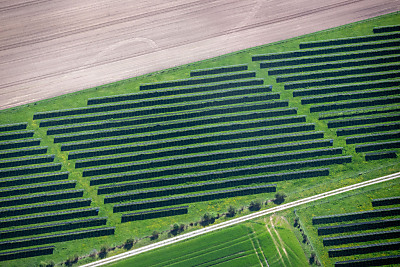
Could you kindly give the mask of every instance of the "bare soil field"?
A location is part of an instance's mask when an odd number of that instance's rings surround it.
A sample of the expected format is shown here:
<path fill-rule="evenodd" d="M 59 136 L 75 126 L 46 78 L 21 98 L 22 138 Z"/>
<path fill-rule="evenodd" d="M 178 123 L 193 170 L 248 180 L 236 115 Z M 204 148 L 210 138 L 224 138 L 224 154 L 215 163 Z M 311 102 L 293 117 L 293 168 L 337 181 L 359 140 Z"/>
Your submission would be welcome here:
<path fill-rule="evenodd" d="M 400 5 L 400 0 L 293 0 L 289 1 L 275 0 L 175 0 L 168 1 L 154 0 L 137 1 L 119 0 L 25 0 L 2 0 L 0 6 L 0 109 L 4 109 L 132 77 L 213 57 L 243 49 L 277 41 L 397 11 Z"/>

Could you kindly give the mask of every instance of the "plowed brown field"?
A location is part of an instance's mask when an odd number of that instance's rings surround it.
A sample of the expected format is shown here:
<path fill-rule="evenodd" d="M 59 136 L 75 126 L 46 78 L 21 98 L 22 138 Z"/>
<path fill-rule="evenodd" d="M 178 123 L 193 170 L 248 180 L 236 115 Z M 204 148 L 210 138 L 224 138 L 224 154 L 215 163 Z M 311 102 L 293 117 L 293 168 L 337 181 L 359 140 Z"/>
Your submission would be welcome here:
<path fill-rule="evenodd" d="M 3 109 L 55 96 L 200 60 L 251 47 L 281 40 L 397 11 L 400 5 L 399 0 L 292 0 L 288 1 L 276 0 L 175 0 L 171 1 L 151 0 L 138 1 L 120 0 L 34 0 L 30 1 L 14 0 L 2 0 L 0 4 L 0 109 Z"/>

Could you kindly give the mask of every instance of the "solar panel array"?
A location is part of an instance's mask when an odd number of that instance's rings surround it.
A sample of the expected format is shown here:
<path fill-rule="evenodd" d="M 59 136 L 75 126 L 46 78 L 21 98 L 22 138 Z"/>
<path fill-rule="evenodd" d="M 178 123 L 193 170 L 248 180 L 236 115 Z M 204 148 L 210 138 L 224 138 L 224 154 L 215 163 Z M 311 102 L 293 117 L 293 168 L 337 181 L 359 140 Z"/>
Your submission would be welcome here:
<path fill-rule="evenodd" d="M 397 157 L 399 147 L 398 142 L 399 137 L 394 130 L 399 129 L 399 116 L 400 88 L 399 72 L 400 52 L 399 48 L 400 36 L 394 26 L 392 31 L 382 32 L 378 30 L 372 35 L 311 42 L 300 44 L 300 50 L 278 53 L 253 56 L 253 61 L 260 61 L 260 68 L 268 68 L 268 74 L 276 77 L 277 83 L 284 83 L 284 89 L 292 91 L 293 97 L 300 98 L 301 104 L 306 106 L 311 113 L 318 113 L 320 120 L 327 124 L 328 128 L 336 130 L 337 136 L 342 136 L 346 138 L 346 143 L 355 145 L 355 151 L 362 154 L 366 161 Z"/>
<path fill-rule="evenodd" d="M 336 262 L 334 266 L 371 266 L 391 264 L 396 264 L 400 263 L 400 255 L 395 255 L 376 257 L 369 255 L 360 257 L 360 255 L 392 251 L 396 254 L 400 247 L 400 242 L 396 240 L 400 239 L 400 207 L 396 206 L 400 203 L 400 196 L 380 199 L 373 199 L 371 204 L 375 209 L 350 213 L 313 217 L 312 222 L 315 226 L 323 224 L 323 226 L 318 227 L 318 236 L 324 236 L 322 241 L 323 245 L 328 248 L 328 255 L 332 258 L 346 257 L 345 260 Z"/>
<path fill-rule="evenodd" d="M 53 154 L 48 154 L 48 147 L 40 146 L 41 138 L 34 138 L 36 134 L 34 130 L 26 130 L 28 123 L 18 123 L 0 126 L 0 224 L 0 260 L 3 261 L 21 258 L 52 254 L 56 246 L 37 247 L 41 245 L 93 237 L 114 234 L 114 228 L 106 227 L 107 217 L 97 217 L 99 208 L 89 208 L 91 204 L 91 198 L 83 198 L 84 189 L 76 189 L 77 180 L 69 180 L 69 172 L 63 171 L 62 165 Z M 80 218 L 91 217 L 93 218 L 76 220 Z M 57 222 L 52 224 L 46 224 L 49 222 Z M 42 236 L 47 233 L 52 234 Z"/>

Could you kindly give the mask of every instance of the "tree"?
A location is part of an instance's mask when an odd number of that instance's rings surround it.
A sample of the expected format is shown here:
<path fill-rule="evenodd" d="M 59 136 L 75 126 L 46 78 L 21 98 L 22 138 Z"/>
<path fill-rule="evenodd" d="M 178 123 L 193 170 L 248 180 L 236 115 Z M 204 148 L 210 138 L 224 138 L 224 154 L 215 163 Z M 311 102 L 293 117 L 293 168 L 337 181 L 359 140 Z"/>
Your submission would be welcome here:
<path fill-rule="evenodd" d="M 179 232 L 179 226 L 176 222 L 173 226 L 172 224 L 172 229 L 168 232 L 173 235 L 177 235 Z"/>
<path fill-rule="evenodd" d="M 69 258 L 65 261 L 65 265 L 67 266 L 71 266 L 76 263 L 78 262 L 79 258 L 79 257 L 76 253 L 75 255 Z M 48 266 L 50 265 L 46 265 L 44 266 Z"/>
<path fill-rule="evenodd" d="M 299 218 L 297 215 L 294 220 L 294 227 L 300 226 L 299 223 Z"/>
<path fill-rule="evenodd" d="M 279 192 L 275 194 L 274 204 L 275 202 L 275 204 L 279 204 L 283 203 L 285 199 L 287 196 L 286 194 L 282 192 Z"/>
<path fill-rule="evenodd" d="M 252 211 L 256 211 L 261 209 L 261 202 L 258 200 L 254 200 L 256 201 L 251 201 L 249 206 L 249 210 Z"/>
<path fill-rule="evenodd" d="M 228 217 L 232 217 L 236 215 L 236 210 L 233 206 L 229 206 L 227 212 L 226 216 Z"/>
<path fill-rule="evenodd" d="M 65 262 L 64 264 L 67 266 L 72 266 L 73 264 L 73 258 L 68 258 Z"/>
<path fill-rule="evenodd" d="M 305 244 L 308 244 L 309 240 L 308 242 L 308 237 L 307 236 L 304 232 L 303 230 L 302 234 L 303 240 L 301 241 Z"/>
<path fill-rule="evenodd" d="M 127 250 L 131 249 L 133 246 L 135 242 L 136 241 L 132 238 L 128 238 L 125 242 L 124 244 L 124 248 Z"/>
<path fill-rule="evenodd" d="M 150 238 L 152 240 L 158 239 L 159 235 L 159 232 L 155 230 L 155 232 L 154 230 Z"/>
<path fill-rule="evenodd" d="M 207 213 L 204 214 L 201 219 L 200 223 L 203 227 L 204 226 L 211 224 L 215 221 L 215 216 L 207 212 Z"/>
<path fill-rule="evenodd" d="M 105 245 L 103 245 L 100 250 L 99 255 L 100 258 L 105 258 L 107 255 L 108 251 L 108 247 Z"/>
<path fill-rule="evenodd" d="M 312 251 L 309 259 L 309 263 L 312 264 L 316 261 L 316 253 L 313 251 Z"/>

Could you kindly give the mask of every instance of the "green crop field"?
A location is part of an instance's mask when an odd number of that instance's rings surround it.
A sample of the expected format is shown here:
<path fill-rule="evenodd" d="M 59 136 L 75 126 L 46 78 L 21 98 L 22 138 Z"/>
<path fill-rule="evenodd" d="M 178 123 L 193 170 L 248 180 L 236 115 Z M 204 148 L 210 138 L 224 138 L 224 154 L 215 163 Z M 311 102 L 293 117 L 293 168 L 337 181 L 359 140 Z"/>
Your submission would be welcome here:
<path fill-rule="evenodd" d="M 220 264 L 228 266 L 244 264 L 248 266 L 254 266 L 259 264 L 259 260 L 255 252 L 257 245 L 253 243 L 254 234 L 248 227 L 241 225 L 219 231 L 206 236 L 207 237 L 201 237 L 172 246 L 167 247 L 147 253 L 111 266 L 186 266 Z"/>
<path fill-rule="evenodd" d="M 307 260 L 299 243 L 292 231 L 291 226 L 283 217 L 272 216 L 262 220 L 256 220 L 199 237 L 174 245 L 148 252 L 117 263 L 110 266 L 205 266 L 215 265 L 220 266 L 259 266 L 267 263 L 271 266 L 303 266 L 307 264 Z"/>
<path fill-rule="evenodd" d="M 305 255 L 297 239 L 293 232 L 292 225 L 293 224 L 289 223 L 285 217 L 277 215 L 264 218 L 265 226 L 267 228 L 267 232 L 265 235 L 265 241 L 267 241 L 263 246 L 269 266 L 303 266 L 307 264 L 307 260 Z M 258 231 L 261 233 L 266 230 L 259 226 L 260 230 Z"/>
<path fill-rule="evenodd" d="M 288 202 L 399 171 L 400 134 L 399 91 L 400 36 L 398 30 L 379 32 L 378 27 L 399 24 L 400 13 L 396 12 L 375 18 L 275 43 L 269 44 L 174 68 L 38 102 L 0 111 L 0 259 L 8 266 L 30 266 L 42 263 L 87 263 L 108 255 L 113 255 L 185 232 L 198 229 L 209 223 L 230 220 L 226 215 L 229 206 L 236 208 L 239 216 L 249 213 L 248 207 L 251 201 L 260 200 L 262 209 L 274 206 L 275 192 L 286 193 Z M 274 265 L 303 263 L 308 253 L 301 252 L 285 219 L 262 222 L 237 228 L 248 234 L 243 244 L 223 251 L 235 266 L 258 264 L 262 253 Z M 278 259 L 263 249 L 276 245 Z M 210 252 L 209 257 L 219 264 L 221 259 Z M 325 264 L 322 248 L 317 247 L 318 255 Z M 40 246 L 43 250 L 19 251 Z M 204 214 L 212 219 L 204 223 Z M 128 239 L 133 240 L 130 246 L 126 245 Z"/>

